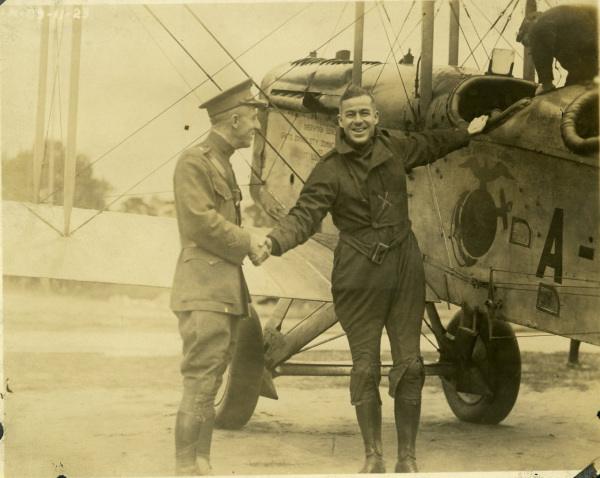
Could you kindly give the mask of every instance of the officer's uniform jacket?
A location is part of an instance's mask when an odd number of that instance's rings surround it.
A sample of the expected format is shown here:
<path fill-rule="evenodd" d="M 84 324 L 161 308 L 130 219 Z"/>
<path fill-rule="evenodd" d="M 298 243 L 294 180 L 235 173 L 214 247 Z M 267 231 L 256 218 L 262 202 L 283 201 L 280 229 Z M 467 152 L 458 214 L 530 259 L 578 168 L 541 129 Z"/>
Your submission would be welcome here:
<path fill-rule="evenodd" d="M 240 205 L 241 196 L 229 159 L 235 149 L 216 132 L 211 132 L 205 142 L 186 150 L 179 158 L 174 175 L 174 186 L 175 204 L 181 243 L 181 251 L 176 268 L 171 297 L 171 308 L 175 311 L 204 310 L 221 312 L 237 315 L 246 315 L 249 297 L 241 266 L 243 260 L 250 250 L 250 234 L 241 227 Z"/>
<path fill-rule="evenodd" d="M 303 187 L 297 203 L 289 213 L 269 235 L 274 239 L 279 247 L 274 250 L 274 254 L 282 253 L 304 242 L 316 231 L 327 212 L 331 212 L 333 221 L 341 236 L 348 235 L 364 241 L 377 241 L 387 243 L 410 226 L 408 214 L 408 197 L 406 185 L 406 175 L 412 168 L 430 163 L 469 143 L 469 135 L 466 129 L 445 129 L 412 134 L 407 137 L 396 137 L 376 127 L 374 141 L 360 151 L 356 151 L 345 142 L 342 129 L 338 128 L 336 147 L 317 164 Z M 334 275 L 336 262 L 334 258 Z"/>

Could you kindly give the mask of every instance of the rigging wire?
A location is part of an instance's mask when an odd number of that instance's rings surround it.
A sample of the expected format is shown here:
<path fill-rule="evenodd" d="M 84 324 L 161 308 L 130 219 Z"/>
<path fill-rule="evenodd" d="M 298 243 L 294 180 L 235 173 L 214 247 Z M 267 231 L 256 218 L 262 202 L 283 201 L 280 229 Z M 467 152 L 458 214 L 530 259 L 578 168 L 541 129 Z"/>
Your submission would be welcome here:
<path fill-rule="evenodd" d="M 424 259 L 427 259 L 432 266 L 440 268 L 441 270 L 450 271 L 450 269 L 443 269 L 448 266 L 442 262 L 429 255 L 423 254 Z M 540 277 L 533 273 L 529 273 L 521 271 L 513 271 L 505 269 L 500 269 L 494 268 L 494 273 L 500 272 L 518 275 L 533 276 Z M 587 279 L 573 278 L 568 278 L 569 281 L 580 282 L 592 283 L 597 284 L 600 286 L 600 282 L 592 280 Z M 462 279 L 468 282 L 472 280 L 469 276 L 462 275 Z M 461 274 L 456 271 L 453 271 L 460 276 Z M 555 287 L 561 287 L 560 283 L 559 285 L 555 285 Z M 436 264 L 440 266 L 442 267 L 435 266 Z"/>
<path fill-rule="evenodd" d="M 433 196 L 435 207 L 436 212 L 438 217 L 439 226 L 441 230 L 448 261 L 448 265 L 447 266 L 451 272 L 452 277 L 456 278 L 452 264 L 449 245 L 448 244 L 448 237 L 445 231 L 444 227 L 440 208 L 437 193 L 435 187 L 431 170 L 431 165 L 427 163 L 426 167 L 428 175 L 429 182 Z M 461 302 L 464 302 L 460 289 L 460 287 L 456 287 Z M 447 297 L 448 301 L 451 297 Z M 447 291 L 448 296 L 450 291 Z"/>
<path fill-rule="evenodd" d="M 198 100 L 201 100 L 197 93 L 186 79 L 182 73 L 172 60 L 153 34 L 135 12 L 135 11 L 130 4 L 129 9 L 136 19 L 144 29 L 154 42 L 160 50 L 171 65 L 179 75 L 189 89 L 191 89 Z"/>
<path fill-rule="evenodd" d="M 76 178 L 99 161 L 126 142 L 147 126 L 190 95 L 197 89 L 205 84 L 210 80 L 206 79 L 181 97 L 130 134 L 118 143 L 77 173 Z M 301 13 L 307 9 L 313 4 L 309 4 L 301 9 L 270 32 L 241 53 L 236 58 L 237 60 L 261 43 L 278 30 Z M 214 73 L 213 77 L 231 65 L 234 61 L 230 61 Z M 42 202 L 46 201 L 61 189 L 57 188 L 47 196 L 45 198 Z"/>
<path fill-rule="evenodd" d="M 148 192 L 134 193 L 118 194 L 114 195 L 98 196 L 93 197 L 92 199 L 107 199 L 117 197 L 119 198 L 131 196 L 153 195 L 160 194 L 171 194 L 175 191 L 171 190 L 166 190 L 168 191 L 160 191 Z"/>
<path fill-rule="evenodd" d="M 408 19 L 413 8 L 416 3 L 416 0 L 413 1 L 404 20 L 396 37 L 393 44 L 395 48 L 395 46 L 398 42 L 399 37 Z M 384 67 L 383 66 L 376 80 L 371 91 L 373 91 L 377 84 L 381 76 Z M 391 55 L 392 51 L 388 52 L 388 53 L 384 62 L 384 66 L 388 61 Z M 383 5 L 386 15 L 390 18 L 385 7 L 382 0 L 381 3 Z M 403 55 L 402 49 L 400 44 L 400 51 Z M 390 24 L 391 26 L 391 19 Z"/>
<path fill-rule="evenodd" d="M 335 37 L 335 32 L 341 21 L 344 13 L 348 5 L 348 2 L 345 2 L 339 17 L 338 18 L 336 25 L 335 25 L 330 37 L 330 41 L 329 41 L 324 45 L 325 47 L 323 53 L 323 58 L 325 58 L 326 52 L 331 40 Z"/>
<path fill-rule="evenodd" d="M 404 26 L 409 15 L 416 2 L 414 0 L 410 7 L 407 15 L 402 25 L 401 25 L 399 33 L 396 35 L 393 43 L 393 47 L 395 47 L 397 43 L 403 27 Z M 384 2 L 384 0 L 380 0 L 379 4 L 383 9 L 392 30 L 393 32 L 393 24 L 390 15 Z M 398 45 L 401 53 L 404 57 L 404 53 L 401 45 Z M 388 60 L 390 54 L 388 52 Z"/>
<path fill-rule="evenodd" d="M 496 25 L 504 15 L 508 9 L 515 1 L 516 0 L 509 0 L 509 2 L 506 7 L 502 10 L 496 19 L 485 34 L 483 36 L 481 40 L 475 47 L 476 50 L 478 46 L 495 27 Z M 467 61 L 468 61 L 471 55 L 469 55 L 464 61 L 461 67 L 463 67 L 466 62 Z"/>
<path fill-rule="evenodd" d="M 294 356 L 312 349 L 316 347 L 327 343 L 333 341 L 346 335 L 346 333 L 342 332 L 330 338 L 309 346 L 303 348 L 299 351 L 292 355 L 294 355 Z"/>
<path fill-rule="evenodd" d="M 130 9 L 135 17 L 149 35 L 160 50 L 167 59 L 172 66 L 176 71 L 187 86 L 194 91 L 194 94 L 198 100 L 202 100 L 201 99 L 181 72 L 162 47 L 155 37 L 137 15 L 130 5 Z M 235 151 L 244 161 L 250 169 L 253 174 L 257 176 L 260 181 L 260 175 L 256 173 L 256 172 L 244 154 L 239 150 Z"/>
<path fill-rule="evenodd" d="M 240 69 L 252 82 L 259 91 L 265 98 L 269 99 L 269 97 L 266 93 L 238 62 L 229 51 L 216 37 L 200 19 L 190 7 L 186 4 L 184 6 L 200 24 L 209 34 L 213 39 L 234 62 Z M 274 108 L 306 143 L 320 159 L 322 157 L 304 136 L 283 113 L 277 105 L 271 102 L 271 104 Z"/>
<path fill-rule="evenodd" d="M 329 40 L 325 44 L 325 48 L 322 56 L 325 57 L 325 52 L 331 41 L 336 36 L 335 32 L 342 19 L 343 15 L 349 2 L 345 2 L 337 22 L 332 32 Z M 269 145 L 291 170 L 291 167 L 278 151 L 283 150 L 292 129 L 291 124 L 286 132 L 280 147 L 276 149 Z M 311 86 L 317 75 L 317 72 L 322 64 L 316 64 L 315 71 L 311 76 L 305 91 L 310 91 Z M 263 185 L 267 182 L 275 167 L 276 161 L 274 160 L 265 177 L 262 183 Z M 301 182 L 304 184 L 306 182 L 301 177 L 297 175 Z M 295 117 L 292 123 L 295 123 L 298 117 Z M 261 132 L 261 136 L 264 137 Z"/>
<path fill-rule="evenodd" d="M 172 66 L 176 71 L 187 86 L 189 88 L 193 90 L 192 86 L 186 79 L 182 73 L 159 43 L 156 38 L 146 26 L 135 12 L 131 6 L 129 8 L 137 20 L 152 39 L 157 46 Z M 256 173 L 256 172 L 244 154 L 238 149 L 237 153 L 244 161 L 250 169 L 253 174 L 257 176 L 260 181 L 260 175 Z M 198 100 L 202 99 L 198 96 L 194 89 L 194 94 Z"/>
<path fill-rule="evenodd" d="M 462 281 L 470 284 L 476 288 L 488 288 L 490 283 L 469 277 L 455 270 L 449 268 L 444 264 L 429 256 L 423 254 L 424 260 L 427 259 L 427 264 L 441 271 L 454 276 L 458 279 Z M 534 284 L 522 284 L 522 287 L 509 287 L 505 285 L 500 285 L 496 282 L 494 282 L 495 287 L 496 287 L 508 290 L 518 290 L 532 292 L 536 292 L 538 287 Z M 572 288 L 579 289 L 587 289 L 598 290 L 598 287 L 589 287 L 563 286 L 559 284 L 553 284 L 552 287 L 556 289 Z M 592 297 L 597 297 L 600 295 L 571 292 L 562 290 L 560 293 L 563 295 L 583 296 Z M 512 283 L 499 283 L 509 285 Z M 497 272 L 495 268 L 493 272 Z M 524 288 L 524 286 L 528 287 L 530 288 Z M 517 271 L 515 274 L 519 274 Z"/>
<path fill-rule="evenodd" d="M 335 38 L 354 25 L 358 19 L 356 19 L 349 24 L 328 40 L 315 49 L 313 50 L 317 51 L 329 43 Z M 275 83 L 285 76 L 300 65 L 296 63 L 266 86 L 265 89 L 267 89 Z M 370 8 L 366 11 L 364 13 L 361 18 L 365 16 L 375 8 L 378 6 L 376 4 Z"/>
<path fill-rule="evenodd" d="M 305 184 L 305 180 L 300 176 L 283 156 L 279 153 L 278 149 L 274 147 L 266 137 L 260 130 L 256 130 L 257 132 L 264 140 L 268 145 L 279 157 L 288 167 L 298 178 L 303 184 Z M 269 170 L 269 174 L 270 174 L 273 168 L 273 166 L 272 166 L 270 172 Z"/>
<path fill-rule="evenodd" d="M 207 77 L 217 88 L 220 91 L 222 91 L 221 87 L 215 82 L 213 78 L 196 60 L 191 54 L 177 39 L 158 17 L 151 10 L 148 5 L 144 5 L 144 7 L 154 18 L 172 38 L 184 51 L 189 57 L 200 69 Z"/>
<path fill-rule="evenodd" d="M 397 63 L 395 55 L 393 51 L 393 45 L 388 35 L 387 30 L 385 26 L 384 20 L 382 15 L 380 9 L 378 9 L 378 13 L 379 13 L 383 28 L 394 59 L 394 63 L 396 67 L 406 98 L 407 102 L 413 116 L 414 123 L 417 124 L 420 122 L 415 111 L 410 101 L 410 98 L 407 91 L 402 75 L 400 71 L 399 64 Z"/>
<path fill-rule="evenodd" d="M 511 20 L 514 12 L 519 3 L 520 2 L 515 2 L 514 6 L 511 12 L 508 17 L 503 29 L 502 30 L 495 43 L 493 48 L 497 48 L 496 47 L 499 41 Z"/>
<path fill-rule="evenodd" d="M 252 78 L 248 74 L 237 61 L 204 24 L 186 4 L 186 8 L 211 36 L 248 78 Z M 278 155 L 287 166 L 293 171 L 303 183 L 305 182 L 285 159 L 279 153 L 266 137 L 258 130 L 257 131 L 264 140 Z M 302 134 L 277 107 L 276 105 L 273 105 L 275 108 L 282 116 L 313 150 L 320 158 L 320 155 Z M 163 28 L 174 38 L 174 36 L 160 20 L 153 14 L 152 14 Z M 256 173 L 250 164 L 246 161 L 252 172 L 260 181 L 261 179 L 260 174 Z M 222 91 L 211 76 L 211 81 Z M 254 80 L 252 80 L 259 90 L 261 89 Z M 261 90 L 264 96 L 268 98 L 268 96 Z M 194 62 L 199 65 L 197 61 L 194 58 Z M 177 44 L 184 48 L 178 41 Z M 190 55 L 188 51 L 184 49 L 188 55 Z"/>
<path fill-rule="evenodd" d="M 534 334 L 524 335 L 506 336 L 492 337 L 492 340 L 499 339 L 525 338 L 545 337 L 564 336 L 588 335 L 595 335 L 600 334 L 600 330 L 595 332 L 568 332 L 557 334 L 550 333 L 544 334 Z"/>
<path fill-rule="evenodd" d="M 206 131 L 185 146 L 174 155 L 154 169 L 147 175 L 135 184 L 128 189 L 116 199 L 108 204 L 103 209 L 98 211 L 92 216 L 85 221 L 71 232 L 71 236 L 73 234 L 87 224 L 93 219 L 103 212 L 107 210 L 111 206 L 122 198 L 122 197 L 140 184 L 157 171 L 163 167 L 171 161 L 176 158 L 184 151 L 202 138 L 209 131 Z"/>
<path fill-rule="evenodd" d="M 58 35 L 58 17 L 55 17 L 54 33 L 55 47 L 55 61 L 56 65 L 53 83 L 50 107 L 48 120 L 44 142 L 44 149 L 42 165 L 40 175 L 43 176 L 44 170 L 47 164 L 45 160 L 49 134 L 54 112 L 54 102 L 56 95 L 57 83 L 59 88 L 58 95 L 58 102 L 57 100 L 59 111 L 60 125 L 61 145 L 62 143 L 62 113 L 60 91 L 60 69 L 59 64 L 62 41 L 64 30 L 64 18 L 62 22 L 60 39 Z"/>
<path fill-rule="evenodd" d="M 406 41 L 410 38 L 411 38 L 413 33 L 416 29 L 422 22 L 422 15 L 421 17 L 418 22 L 417 22 L 413 28 L 401 43 L 399 43 L 399 49 L 401 49 L 401 46 L 405 44 Z M 434 15 L 434 21 L 437 16 L 443 4 L 443 1 L 437 0 L 435 0 L 435 4 L 438 4 L 438 7 Z"/>
<path fill-rule="evenodd" d="M 319 305 L 319 306 L 300 321 L 292 327 L 286 333 L 286 335 L 290 333 L 308 320 L 318 312 L 322 310 L 328 303 L 329 302 L 324 302 Z"/>
<path fill-rule="evenodd" d="M 501 35 L 503 39 L 508 45 L 517 55 L 522 60 L 523 60 L 523 56 L 518 51 L 517 47 L 513 46 L 507 38 L 503 35 Z M 479 12 L 490 25 L 492 25 L 492 23 L 482 10 L 481 10 L 477 4 L 477 2 L 473 0 L 472 3 Z M 500 34 L 500 30 L 494 26 L 493 28 Z M 466 5 L 465 0 L 463 0 L 463 4 L 466 12 Z"/>
<path fill-rule="evenodd" d="M 41 221 L 55 231 L 61 236 L 64 236 L 63 232 L 61 231 L 30 207 L 24 202 L 16 198 L 14 194 L 5 188 L 4 188 L 2 192 L 3 197 L 5 195 L 9 196 L 9 200 L 16 202 L 22 206 Z"/>
<path fill-rule="evenodd" d="M 487 57 L 488 61 L 491 59 L 491 55 L 488 52 L 479 33 L 471 16 L 463 0 L 462 1 L 463 8 L 465 13 L 469 19 L 475 33 Z M 454 16 L 458 21 L 457 14 L 449 0 L 449 6 Z M 464 36 L 464 31 L 463 34 Z M 470 49 L 470 44 L 469 47 Z"/>
<path fill-rule="evenodd" d="M 539 277 L 536 273 L 532 273 L 513 271 L 505 269 L 494 269 L 495 272 L 502 272 L 506 273 L 523 275 L 530 276 L 534 276 Z M 569 281 L 575 281 L 593 283 L 600 285 L 600 282 L 598 281 L 591 280 L 587 279 L 575 278 L 568 278 Z"/>
<path fill-rule="evenodd" d="M 282 160 L 293 172 L 293 170 L 291 167 L 278 151 L 283 149 L 286 143 L 289 135 L 290 136 L 291 126 L 287 131 L 287 132 L 279 148 L 275 148 L 269 144 L 271 148 Z M 269 178 L 273 171 L 277 161 L 274 160 L 264 180 L 266 184 L 266 182 Z M 266 137 L 259 130 L 258 134 L 266 140 Z M 298 177 L 303 184 L 306 182 L 299 175 Z M 297 117 L 293 119 L 294 124 L 297 118 Z"/>
<path fill-rule="evenodd" d="M 454 9 L 449 2 L 450 9 L 456 20 L 459 26 L 461 32 L 470 51 L 471 55 L 467 59 L 472 56 L 479 71 L 481 69 L 477 60 L 474 53 L 474 49 L 472 48 L 468 39 L 460 22 Z M 482 40 L 479 35 L 476 29 L 475 30 L 477 35 L 480 40 L 478 44 L 475 48 L 475 50 L 480 43 L 483 46 Z M 489 57 L 484 47 L 483 47 L 486 54 Z M 463 63 L 461 67 L 465 64 Z"/>
<path fill-rule="evenodd" d="M 433 347 L 437 352 L 440 352 L 440 349 L 427 337 L 425 333 L 421 332 L 421 334 Z M 424 319 L 425 323 L 427 323 L 426 319 L 425 321 Z M 431 329 L 431 328 L 428 323 L 429 328 Z M 432 331 L 433 333 L 433 330 Z"/>

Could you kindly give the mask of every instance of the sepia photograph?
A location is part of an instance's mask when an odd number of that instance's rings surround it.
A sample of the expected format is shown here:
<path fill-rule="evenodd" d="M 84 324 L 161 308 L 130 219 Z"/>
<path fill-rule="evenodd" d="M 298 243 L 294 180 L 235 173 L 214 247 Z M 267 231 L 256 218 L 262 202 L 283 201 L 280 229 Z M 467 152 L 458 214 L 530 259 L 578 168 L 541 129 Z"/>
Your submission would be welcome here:
<path fill-rule="evenodd" d="M 0 114 L 2 217 L 2 373 L 0 377 L 0 477 L 21 478 L 319 475 L 402 473 L 434 477 L 595 478 L 600 474 L 600 259 L 595 250 L 600 245 L 598 21 L 597 0 L 190 1 L 186 2 L 0 0 Z"/>

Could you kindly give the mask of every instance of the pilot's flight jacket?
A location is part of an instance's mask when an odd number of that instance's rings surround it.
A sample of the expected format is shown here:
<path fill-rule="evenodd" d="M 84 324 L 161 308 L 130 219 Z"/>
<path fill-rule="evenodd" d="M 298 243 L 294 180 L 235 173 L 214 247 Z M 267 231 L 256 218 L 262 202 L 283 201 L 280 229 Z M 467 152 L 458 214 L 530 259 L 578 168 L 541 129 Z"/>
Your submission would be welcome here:
<path fill-rule="evenodd" d="M 467 128 L 436 130 L 396 138 L 384 130 L 375 129 L 374 139 L 358 150 L 353 149 L 345 140 L 343 130 L 338 128 L 336 148 L 318 163 L 307 180 L 295 206 L 269 235 L 273 241 L 273 255 L 279 255 L 305 241 L 316 231 L 326 214 L 330 211 L 334 223 L 340 232 L 340 240 L 335 250 L 332 277 L 332 290 L 335 312 L 348 338 L 354 364 L 350 380 L 351 402 L 357 404 L 379 396 L 380 364 L 379 353 L 382 329 L 387 327 L 394 362 L 389 378 L 389 393 L 394 397 L 401 379 L 409 368 L 417 377 L 422 374 L 419 339 L 425 303 L 425 284 L 422 260 L 416 239 L 410 228 L 406 175 L 412 168 L 430 163 L 469 143 Z M 416 379 L 413 387 L 406 381 L 403 391 L 407 398 L 420 399 L 421 379 Z"/>

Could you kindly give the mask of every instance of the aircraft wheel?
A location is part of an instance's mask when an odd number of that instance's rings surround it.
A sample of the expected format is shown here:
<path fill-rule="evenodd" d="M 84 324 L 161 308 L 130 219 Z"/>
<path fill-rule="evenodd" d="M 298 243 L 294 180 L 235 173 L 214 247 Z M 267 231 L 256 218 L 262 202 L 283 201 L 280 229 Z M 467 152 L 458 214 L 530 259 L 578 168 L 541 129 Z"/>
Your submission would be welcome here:
<path fill-rule="evenodd" d="M 456 381 L 445 377 L 441 377 L 444 394 L 450 407 L 457 418 L 467 422 L 483 424 L 497 424 L 507 417 L 515 404 L 520 386 L 521 368 L 521 361 L 519 348 L 513 329 L 508 322 L 494 320 L 493 325 L 493 341 L 489 336 L 489 328 L 487 320 L 483 320 L 475 345 L 472 358 L 475 365 L 487 382 L 491 390 L 491 394 L 481 394 L 462 393 L 456 391 Z M 447 329 L 450 333 L 454 335 L 460 323 L 461 310 L 452 319 Z"/>
<path fill-rule="evenodd" d="M 225 429 L 238 429 L 244 426 L 250 419 L 255 409 L 260 394 L 264 365 L 264 360 L 262 330 L 258 315 L 251 305 L 250 318 L 241 321 L 239 328 L 237 344 L 232 361 L 224 376 L 224 380 L 216 400 L 216 428 Z"/>

